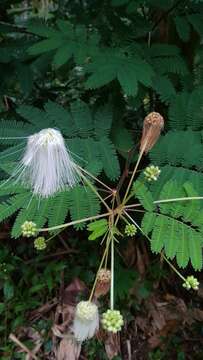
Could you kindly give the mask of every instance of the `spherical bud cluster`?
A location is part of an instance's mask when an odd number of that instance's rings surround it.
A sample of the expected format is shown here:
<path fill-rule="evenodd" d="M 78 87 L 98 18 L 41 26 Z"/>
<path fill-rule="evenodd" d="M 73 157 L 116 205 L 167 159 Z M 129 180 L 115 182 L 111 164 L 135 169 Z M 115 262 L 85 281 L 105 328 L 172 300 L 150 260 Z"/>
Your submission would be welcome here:
<path fill-rule="evenodd" d="M 0 272 L 3 273 L 7 273 L 7 265 L 4 261 L 3 263 L 0 263 Z"/>
<path fill-rule="evenodd" d="M 97 306 L 93 303 L 89 301 L 82 301 L 77 304 L 76 309 L 75 316 L 73 324 L 73 331 L 75 338 L 79 341 L 83 341 L 94 336 L 95 332 L 98 330 L 99 326 L 99 317 L 98 310 Z"/>
<path fill-rule="evenodd" d="M 194 290 L 198 290 L 199 288 L 199 283 L 197 279 L 192 275 L 190 276 L 188 276 L 183 284 L 183 287 L 187 289 L 188 290 L 192 289 Z"/>
<path fill-rule="evenodd" d="M 149 166 L 145 169 L 144 174 L 147 181 L 152 182 L 150 181 L 155 181 L 157 180 L 159 176 L 161 171 L 158 166 L 150 165 L 152 166 Z"/>
<path fill-rule="evenodd" d="M 36 250 L 43 250 L 47 247 L 46 242 L 44 237 L 39 237 L 35 239 L 34 242 L 34 246 Z"/>
<path fill-rule="evenodd" d="M 133 224 L 127 224 L 125 227 L 125 233 L 127 236 L 131 236 L 131 237 L 135 235 L 137 233 L 137 229 L 135 225 Z"/>
<path fill-rule="evenodd" d="M 119 310 L 112 310 L 108 309 L 105 313 L 102 314 L 102 319 L 101 321 L 104 329 L 110 332 L 116 333 L 119 331 L 121 331 L 121 329 L 124 323 L 123 318 Z"/>
<path fill-rule="evenodd" d="M 31 237 L 36 235 L 37 233 L 37 227 L 35 223 L 31 221 L 26 221 L 21 225 L 22 235 L 25 237 Z"/>

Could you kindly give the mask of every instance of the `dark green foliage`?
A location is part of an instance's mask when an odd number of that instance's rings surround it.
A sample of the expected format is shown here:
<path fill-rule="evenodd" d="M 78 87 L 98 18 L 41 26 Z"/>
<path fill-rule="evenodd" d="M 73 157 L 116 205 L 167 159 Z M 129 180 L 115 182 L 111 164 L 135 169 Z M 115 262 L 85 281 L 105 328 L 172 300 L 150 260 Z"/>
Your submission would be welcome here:
<path fill-rule="evenodd" d="M 182 130 L 188 127 L 192 128 L 194 130 L 198 130 L 202 128 L 203 118 L 202 112 L 203 100 L 202 94 L 203 88 L 202 86 L 196 88 L 191 92 L 182 92 L 177 94 L 173 99 L 169 108 L 169 124 L 172 129 Z"/>

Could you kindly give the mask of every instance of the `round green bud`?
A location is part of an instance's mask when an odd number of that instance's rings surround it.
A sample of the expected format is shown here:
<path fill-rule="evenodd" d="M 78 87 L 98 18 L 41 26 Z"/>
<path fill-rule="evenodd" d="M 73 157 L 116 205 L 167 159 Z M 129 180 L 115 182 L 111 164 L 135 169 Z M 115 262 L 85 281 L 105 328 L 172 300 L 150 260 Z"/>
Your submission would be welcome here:
<path fill-rule="evenodd" d="M 149 166 L 145 169 L 144 174 L 147 181 L 152 182 L 150 181 L 155 181 L 157 180 L 159 176 L 161 171 L 158 166 L 150 165 L 152 166 Z"/>
<path fill-rule="evenodd" d="M 137 233 L 137 229 L 135 225 L 133 224 L 127 224 L 125 227 L 125 233 L 127 236 L 131 236 L 131 237 L 135 235 Z"/>
<path fill-rule="evenodd" d="M 25 237 L 31 237 L 36 235 L 37 233 L 37 227 L 35 223 L 31 221 L 25 221 L 21 226 L 22 235 Z"/>
<path fill-rule="evenodd" d="M 39 237 L 34 240 L 34 245 L 35 249 L 40 250 L 44 250 L 47 246 L 46 242 L 44 237 Z"/>
<path fill-rule="evenodd" d="M 192 275 L 190 276 L 188 276 L 182 286 L 188 290 L 192 289 L 194 290 L 198 290 L 199 288 L 199 283 L 197 279 Z"/>
<path fill-rule="evenodd" d="M 101 322 L 104 329 L 110 332 L 116 333 L 120 331 L 124 323 L 123 318 L 119 310 L 112 310 L 108 309 L 105 313 L 102 314 L 102 317 Z"/>

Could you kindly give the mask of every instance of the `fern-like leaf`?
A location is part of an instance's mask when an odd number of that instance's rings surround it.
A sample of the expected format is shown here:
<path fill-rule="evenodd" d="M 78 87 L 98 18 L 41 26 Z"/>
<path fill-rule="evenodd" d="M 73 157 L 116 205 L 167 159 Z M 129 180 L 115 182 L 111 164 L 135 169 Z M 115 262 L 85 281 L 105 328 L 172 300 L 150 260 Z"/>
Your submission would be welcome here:
<path fill-rule="evenodd" d="M 134 195 L 138 198 L 140 202 L 146 210 L 151 211 L 155 210 L 155 205 L 153 202 L 153 198 L 150 192 L 145 185 L 141 181 L 137 180 L 138 181 L 134 182 L 132 191 L 133 195 Z"/>
<path fill-rule="evenodd" d="M 92 216 L 97 215 L 100 209 L 100 204 L 97 197 L 96 196 L 89 188 L 84 187 L 78 185 L 78 186 L 74 187 L 70 193 L 69 194 L 70 209 L 70 213 L 72 221 L 73 221 Z M 82 223 L 75 225 L 76 229 L 82 229 L 85 227 L 85 223 Z"/>

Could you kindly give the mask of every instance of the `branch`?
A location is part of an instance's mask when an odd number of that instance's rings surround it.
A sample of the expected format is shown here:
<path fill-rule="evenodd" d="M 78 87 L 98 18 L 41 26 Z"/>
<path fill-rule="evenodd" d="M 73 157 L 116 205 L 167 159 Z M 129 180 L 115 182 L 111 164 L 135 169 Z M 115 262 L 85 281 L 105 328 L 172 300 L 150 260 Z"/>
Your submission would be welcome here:
<path fill-rule="evenodd" d="M 153 32 L 165 17 L 166 17 L 181 4 L 183 3 L 183 0 L 178 0 L 180 1 L 176 1 L 178 2 L 176 3 L 163 14 L 156 22 L 153 27 L 151 31 Z"/>
<path fill-rule="evenodd" d="M 4 22 L 5 21 L 0 21 L 0 26 L 9 27 L 14 30 L 12 31 L 14 32 L 18 32 L 27 34 L 31 34 L 33 35 L 32 33 L 28 31 L 25 27 L 18 25 L 13 24 Z"/>
<path fill-rule="evenodd" d="M 14 334 L 11 333 L 9 336 L 9 339 L 13 341 L 15 343 L 25 352 L 33 359 L 35 360 L 39 360 L 38 359 L 24 344 L 18 339 L 17 338 Z"/>
<path fill-rule="evenodd" d="M 36 229 L 40 232 L 43 232 L 55 230 L 63 228 L 66 228 L 70 226 L 78 224 L 84 222 L 94 220 L 105 217 L 111 214 L 111 212 L 107 212 L 109 213 L 106 213 L 89 217 L 73 221 L 72 222 L 59 225 L 51 227 L 45 228 Z"/>

